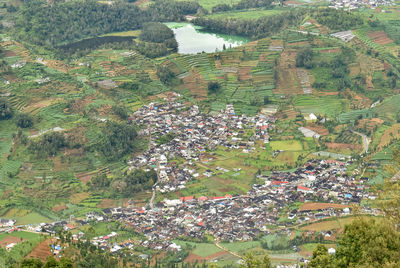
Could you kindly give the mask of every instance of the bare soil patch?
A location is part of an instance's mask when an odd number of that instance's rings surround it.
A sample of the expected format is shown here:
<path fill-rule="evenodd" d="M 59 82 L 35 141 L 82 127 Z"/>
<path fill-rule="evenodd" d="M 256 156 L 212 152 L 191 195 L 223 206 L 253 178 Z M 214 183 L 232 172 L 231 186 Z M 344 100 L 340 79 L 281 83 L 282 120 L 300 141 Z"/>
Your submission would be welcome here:
<path fill-rule="evenodd" d="M 282 52 L 280 60 L 278 67 L 278 75 L 277 88 L 275 93 L 281 93 L 289 95 L 302 94 L 303 92 L 300 86 L 300 82 L 298 76 L 297 78 L 297 73 L 295 63 L 296 55 L 296 51 L 287 49 Z"/>
<path fill-rule="evenodd" d="M 86 183 L 90 181 L 91 181 L 92 177 L 96 174 L 87 173 L 89 172 L 86 172 L 82 173 L 75 174 L 75 175 L 81 182 Z"/>
<path fill-rule="evenodd" d="M 67 207 L 65 203 L 57 205 L 52 208 L 52 211 L 57 212 L 59 212 L 63 210 L 67 209 Z"/>
<path fill-rule="evenodd" d="M 308 128 L 316 132 L 322 136 L 327 135 L 329 135 L 329 131 L 323 126 L 315 124 L 309 124 L 311 125 L 307 125 L 307 129 Z"/>
<path fill-rule="evenodd" d="M 321 53 L 337 53 L 341 52 L 341 49 L 339 48 L 336 48 L 332 49 L 325 49 L 318 51 Z"/>
<path fill-rule="evenodd" d="M 382 136 L 377 148 L 379 149 L 377 150 L 381 150 L 387 146 L 392 142 L 392 140 L 400 138 L 400 124 L 394 124 L 391 128 L 387 129 Z"/>
<path fill-rule="evenodd" d="M 362 145 L 360 144 L 352 144 L 340 143 L 328 142 L 324 144 L 329 148 L 327 149 L 343 150 L 348 149 L 358 151 L 362 149 Z"/>
<path fill-rule="evenodd" d="M 381 31 L 376 31 L 378 32 L 370 32 L 367 34 L 370 39 L 376 43 L 380 45 L 384 45 L 393 43 L 393 40 L 388 37 L 385 32 Z"/>
<path fill-rule="evenodd" d="M 7 236 L 7 237 L 0 241 L 0 247 L 5 247 L 10 244 L 13 243 L 17 244 L 22 242 L 26 240 L 24 239 L 19 238 L 17 237 L 11 236 Z"/>
<path fill-rule="evenodd" d="M 117 200 L 109 199 L 102 199 L 102 201 L 98 204 L 97 205 L 98 208 L 109 208 L 116 207 L 117 205 L 118 200 L 117 202 Z"/>
<path fill-rule="evenodd" d="M 36 258 L 41 260 L 42 261 L 46 261 L 47 258 L 53 255 L 50 249 L 50 245 L 52 244 L 52 240 L 50 239 L 46 239 L 46 240 L 37 245 L 30 254 L 28 254 L 27 258 Z"/>

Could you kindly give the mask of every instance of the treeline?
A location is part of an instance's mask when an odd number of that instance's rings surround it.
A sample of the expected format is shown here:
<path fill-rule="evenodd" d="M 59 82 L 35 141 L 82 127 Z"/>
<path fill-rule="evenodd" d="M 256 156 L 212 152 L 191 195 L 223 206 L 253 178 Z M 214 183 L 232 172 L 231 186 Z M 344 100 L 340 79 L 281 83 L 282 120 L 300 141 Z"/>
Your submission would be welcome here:
<path fill-rule="evenodd" d="M 224 4 L 219 4 L 213 7 L 212 10 L 213 13 L 219 12 L 223 12 L 235 10 L 240 10 L 252 8 L 270 8 L 272 5 L 273 0 L 243 0 L 238 3 L 234 5 Z"/>
<path fill-rule="evenodd" d="M 305 12 L 302 10 L 292 10 L 285 13 L 263 17 L 253 20 L 249 20 L 234 18 L 223 19 L 219 18 L 217 19 L 205 18 L 201 17 L 194 20 L 194 24 L 201 26 L 208 30 L 215 32 L 227 34 L 247 36 L 253 38 L 262 38 L 270 35 L 277 32 L 287 26 L 300 23 L 302 19 Z"/>
<path fill-rule="evenodd" d="M 365 86 L 365 81 L 360 81 L 361 77 L 356 77 L 352 80 L 349 76 L 349 66 L 355 59 L 356 55 L 354 51 L 350 48 L 346 47 L 342 47 L 339 55 L 332 59 L 321 57 L 316 55 L 311 48 L 306 48 L 299 51 L 296 57 L 296 67 L 304 67 L 308 69 L 322 67 L 331 68 L 331 80 L 324 82 L 314 82 L 311 87 L 318 89 L 322 89 L 326 88 L 328 82 L 335 81 L 338 90 L 342 90 L 350 87 L 358 91 L 363 91 Z"/>
<path fill-rule="evenodd" d="M 89 186 L 90 186 L 93 191 L 107 192 L 113 196 L 131 197 L 133 193 L 141 192 L 145 190 L 150 190 L 153 186 L 157 179 L 157 174 L 154 170 L 146 171 L 138 169 L 128 173 L 121 174 L 121 176 L 115 175 L 113 179 L 108 178 L 105 174 L 100 174 L 92 178 Z"/>
<path fill-rule="evenodd" d="M 179 2 L 164 0 L 160 0 L 151 5 L 147 9 L 143 10 L 132 4 L 122 2 L 118 2 L 112 5 L 107 5 L 99 3 L 95 1 L 78 1 L 58 2 L 48 5 L 46 1 L 38 0 L 33 0 L 29 1 L 24 1 L 20 8 L 16 25 L 16 32 L 17 38 L 38 45 L 50 47 L 58 46 L 86 38 L 98 36 L 106 33 L 138 29 L 142 27 L 143 23 L 154 21 L 178 21 L 184 19 L 184 15 L 196 13 L 202 9 L 198 3 L 185 1 Z"/>
<path fill-rule="evenodd" d="M 85 144 L 85 142 L 81 140 L 76 140 L 70 133 L 56 132 L 52 132 L 46 133 L 36 138 L 33 138 L 28 141 L 26 138 L 21 138 L 28 147 L 29 151 L 38 158 L 43 158 L 51 156 L 55 156 L 60 153 L 62 149 L 73 149 L 82 148 L 86 151 L 90 151 L 100 153 L 107 161 L 114 161 L 120 159 L 126 155 L 134 152 L 135 148 L 135 141 L 137 133 L 133 125 L 129 125 L 125 123 L 119 123 L 110 121 L 101 127 L 101 132 L 96 143 L 89 145 Z"/>
<path fill-rule="evenodd" d="M 82 51 L 90 49 L 94 49 L 102 46 L 107 44 L 116 43 L 120 43 L 124 42 L 127 43 L 131 43 L 132 40 L 136 38 L 137 37 L 123 36 L 106 36 L 102 37 L 97 37 L 86 39 L 58 47 L 60 49 L 65 53 L 68 54 L 73 54 L 77 52 L 78 51 Z"/>
<path fill-rule="evenodd" d="M 174 51 L 176 51 L 178 47 L 178 44 L 175 38 L 173 31 L 167 26 L 161 23 L 157 22 L 151 22 L 143 25 L 141 33 L 139 37 L 141 40 L 149 42 L 157 43 L 161 43 L 165 44 L 166 47 L 171 49 Z"/>
<path fill-rule="evenodd" d="M 327 27 L 333 31 L 343 31 L 352 29 L 363 25 L 364 22 L 361 16 L 355 13 L 350 12 L 343 10 L 338 10 L 330 8 L 324 8 L 322 9 L 316 9 L 312 11 L 312 17 L 319 23 Z"/>

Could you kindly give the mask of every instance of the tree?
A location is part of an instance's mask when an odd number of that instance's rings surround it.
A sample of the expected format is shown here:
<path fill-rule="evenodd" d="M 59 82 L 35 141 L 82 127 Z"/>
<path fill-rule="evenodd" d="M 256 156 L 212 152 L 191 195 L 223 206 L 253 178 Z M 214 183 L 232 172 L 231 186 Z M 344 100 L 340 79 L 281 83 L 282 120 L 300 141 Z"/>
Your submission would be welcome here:
<path fill-rule="evenodd" d="M 257 260 L 251 252 L 250 252 L 246 254 L 246 255 L 243 259 L 243 264 L 242 264 L 238 267 L 243 268 L 271 268 L 273 267 L 269 258 L 268 255 L 265 255 L 262 261 L 258 259 Z"/>
<path fill-rule="evenodd" d="M 210 93 L 217 93 L 221 87 L 219 83 L 215 81 L 210 81 L 208 84 L 208 89 Z"/>
<path fill-rule="evenodd" d="M 396 264 L 392 267 L 399 267 L 400 263 L 400 233 L 396 231 L 391 223 L 385 219 L 379 221 L 373 220 L 357 219 L 350 224 L 345 226 L 344 232 L 338 243 L 339 245 L 335 257 L 336 267 L 383 267 L 389 264 Z"/>
<path fill-rule="evenodd" d="M 6 120 L 11 118 L 13 114 L 13 111 L 11 106 L 9 102 L 6 100 L 2 98 L 0 98 L 0 120 Z"/>
<path fill-rule="evenodd" d="M 29 128 L 33 126 L 33 117 L 31 115 L 24 113 L 20 113 L 22 114 L 18 114 L 16 120 L 16 124 L 18 127 L 25 128 Z"/>
<path fill-rule="evenodd" d="M 309 264 L 310 267 L 315 268 L 329 268 L 333 267 L 332 261 L 332 257 L 328 254 L 328 249 L 323 245 L 320 244 L 314 249 L 312 258 Z"/>
<path fill-rule="evenodd" d="M 312 68 L 313 64 L 313 53 L 311 49 L 312 48 L 306 48 L 300 51 L 299 52 L 296 57 L 296 67 L 301 67 Z"/>
<path fill-rule="evenodd" d="M 20 267 L 23 268 L 41 268 L 43 267 L 43 263 L 38 259 L 24 259 L 21 264 Z"/>

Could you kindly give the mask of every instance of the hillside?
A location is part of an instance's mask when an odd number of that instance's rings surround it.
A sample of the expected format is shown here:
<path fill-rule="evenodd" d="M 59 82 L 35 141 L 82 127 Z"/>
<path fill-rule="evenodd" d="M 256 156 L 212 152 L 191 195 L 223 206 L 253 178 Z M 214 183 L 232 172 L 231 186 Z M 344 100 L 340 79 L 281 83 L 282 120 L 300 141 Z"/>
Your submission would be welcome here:
<path fill-rule="evenodd" d="M 168 263 L 181 259 L 188 263 L 217 261 L 219 265 L 234 265 L 248 250 L 269 255 L 273 263 L 294 263 L 301 258 L 310 258 L 318 242 L 337 248 L 336 239 L 359 213 L 368 218 L 382 215 L 375 200 L 386 186 L 385 182 L 396 176 L 398 167 L 394 160 L 398 154 L 400 122 L 400 67 L 399 8 L 395 4 L 372 9 L 366 6 L 350 12 L 328 8 L 325 2 L 283 2 L 276 6 L 270 1 L 113 1 L 109 3 L 90 1 L 35 1 L 25 2 L 7 1 L 0 9 L 2 23 L 0 48 L 0 218 L 14 220 L 14 226 L 23 226 L 24 240 L 7 261 L 11 264 L 19 261 L 36 247 L 47 252 L 49 241 L 29 234 L 28 225 L 43 224 L 44 233 L 59 233 L 63 228 L 82 239 L 96 240 L 112 253 L 116 242 L 122 247 L 133 246 L 131 263 L 141 263 L 141 254 L 160 257 Z M 176 29 L 171 21 L 182 28 L 189 23 L 198 33 L 222 39 L 223 48 L 211 53 L 180 54 Z M 65 256 L 72 256 L 87 246 L 82 244 L 65 251 Z M 57 226 L 52 223 L 69 219 L 73 227 Z M 99 239 L 113 232 L 119 233 L 107 242 Z M 229 46 L 238 35 L 243 45 Z M 0 235 L 5 242 L 19 239 Z M 111 268 L 116 266 L 112 259 L 105 257 Z M 183 249 L 174 254 L 171 246 Z"/>

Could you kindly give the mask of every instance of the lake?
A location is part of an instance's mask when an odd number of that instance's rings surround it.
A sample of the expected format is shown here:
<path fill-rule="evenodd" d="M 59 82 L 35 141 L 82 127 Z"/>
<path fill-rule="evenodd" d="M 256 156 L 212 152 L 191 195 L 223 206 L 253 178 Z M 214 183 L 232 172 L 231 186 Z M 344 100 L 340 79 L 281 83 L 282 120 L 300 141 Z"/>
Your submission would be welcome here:
<path fill-rule="evenodd" d="M 226 48 L 235 47 L 243 45 L 251 41 L 249 39 L 244 37 L 212 33 L 202 30 L 202 28 L 189 23 L 177 23 L 165 23 L 168 27 L 172 29 L 175 35 L 175 37 L 178 43 L 178 53 L 183 54 L 194 54 L 203 52 L 209 53 L 214 52 L 217 50 L 222 51 L 225 43 Z"/>

